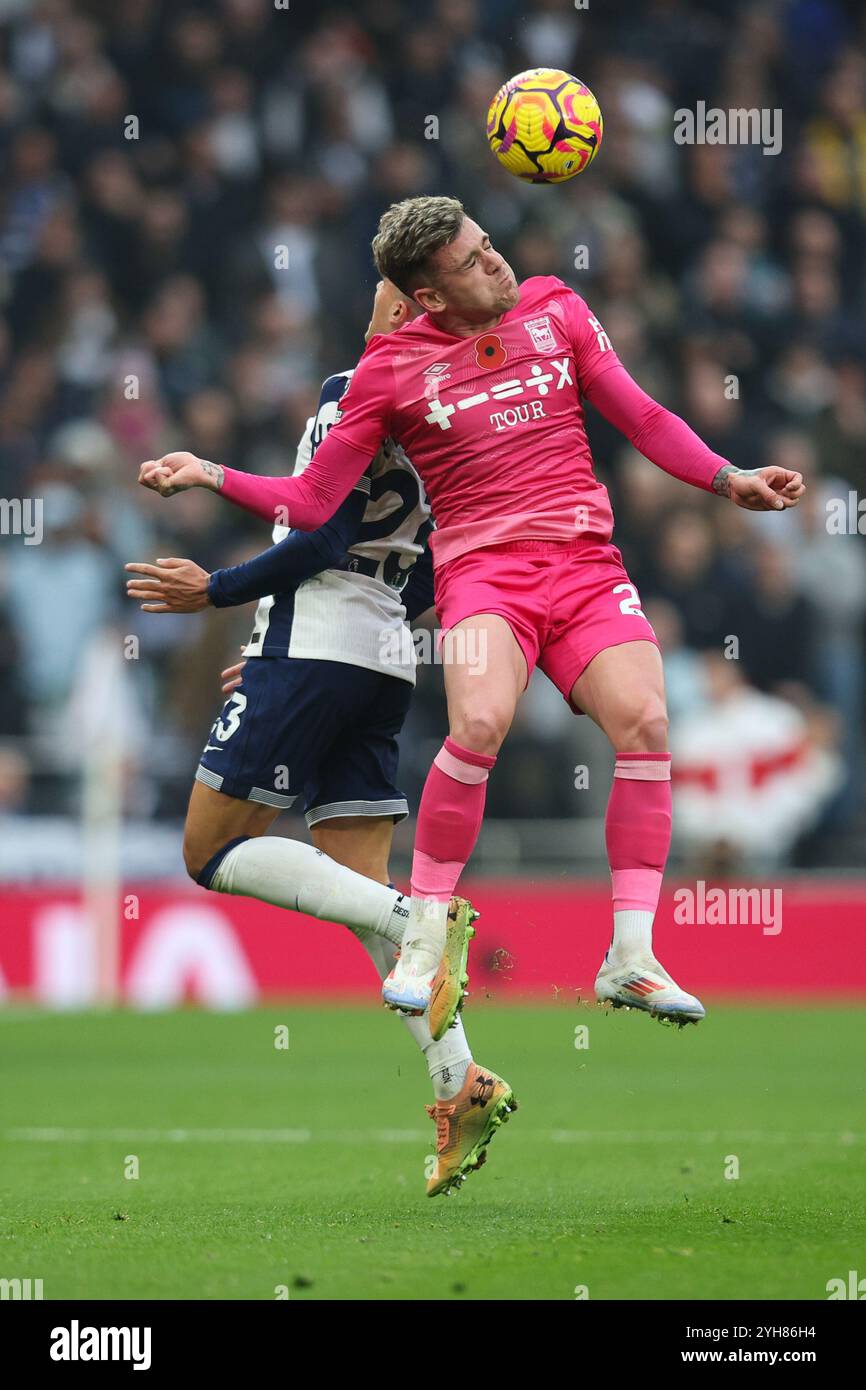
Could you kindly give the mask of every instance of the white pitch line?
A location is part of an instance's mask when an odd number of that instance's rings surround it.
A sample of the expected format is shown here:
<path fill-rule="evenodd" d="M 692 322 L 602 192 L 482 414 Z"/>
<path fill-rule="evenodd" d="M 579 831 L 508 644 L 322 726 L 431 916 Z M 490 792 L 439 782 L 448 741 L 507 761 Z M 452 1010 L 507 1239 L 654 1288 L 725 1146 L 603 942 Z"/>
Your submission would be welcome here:
<path fill-rule="evenodd" d="M 165 1142 L 174 1143 L 205 1142 L 308 1143 L 312 1137 L 310 1130 L 272 1129 L 134 1129 L 130 1128 L 102 1129 L 48 1127 L 5 1130 L 4 1138 L 12 1142 Z"/>
<path fill-rule="evenodd" d="M 864 1135 L 848 1131 L 832 1132 L 799 1132 L 795 1134 L 778 1131 L 754 1130 L 717 1130 L 702 1131 L 617 1131 L 551 1130 L 544 1136 L 554 1143 L 608 1142 L 625 1145 L 647 1143 L 692 1143 L 705 1144 L 723 1142 L 793 1144 L 798 1142 L 852 1144 L 863 1142 Z"/>
<path fill-rule="evenodd" d="M 34 1127 L 5 1130 L 2 1136 L 7 1142 L 64 1143 L 111 1142 L 196 1143 L 254 1143 L 299 1144 L 318 1142 L 349 1145 L 368 1143 L 381 1144 L 422 1143 L 430 1138 L 430 1131 L 418 1129 L 321 1130 L 274 1128 L 174 1129 L 91 1128 Z M 625 1146 L 648 1144 L 675 1144 L 750 1143 L 788 1144 L 801 1143 L 852 1145 L 863 1142 L 866 1135 L 849 1131 L 792 1133 L 762 1130 L 650 1131 L 603 1131 L 552 1129 L 538 1130 L 518 1128 L 514 1131 L 520 1139 L 546 1143 L 573 1144 L 606 1143 Z"/>

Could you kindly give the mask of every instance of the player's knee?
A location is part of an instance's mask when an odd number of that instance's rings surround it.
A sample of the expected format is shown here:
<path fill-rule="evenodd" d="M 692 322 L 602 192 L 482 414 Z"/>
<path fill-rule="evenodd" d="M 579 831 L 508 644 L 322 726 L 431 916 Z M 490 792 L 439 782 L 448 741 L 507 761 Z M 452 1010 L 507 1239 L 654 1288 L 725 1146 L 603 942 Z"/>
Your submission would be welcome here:
<path fill-rule="evenodd" d="M 184 845 L 183 857 L 186 869 L 190 878 L 202 887 L 210 889 L 214 887 L 214 881 L 217 875 L 221 871 L 223 862 L 231 850 L 242 841 L 252 837 L 240 836 L 224 842 L 214 842 Z M 225 891 L 225 877 L 222 878 L 220 891 Z"/>
<path fill-rule="evenodd" d="M 192 838 L 185 836 L 183 844 L 183 857 L 186 870 L 190 878 L 197 882 L 202 870 L 210 857 Z"/>
<path fill-rule="evenodd" d="M 451 729 L 451 737 L 463 747 L 473 752 L 492 755 L 497 753 L 506 736 L 511 718 L 494 706 L 483 706 L 474 711 L 464 713 L 454 720 Z"/>
<path fill-rule="evenodd" d="M 669 725 L 665 704 L 663 700 L 653 697 L 642 702 L 629 711 L 624 721 L 623 732 L 617 743 L 619 751 L 645 751 L 658 752 L 667 750 L 668 731 Z"/>
<path fill-rule="evenodd" d="M 219 842 L 213 842 L 212 837 L 202 833 L 194 827 L 187 826 L 184 833 L 183 846 L 183 858 L 186 870 L 190 878 L 199 883 L 203 871 L 220 847 Z"/>

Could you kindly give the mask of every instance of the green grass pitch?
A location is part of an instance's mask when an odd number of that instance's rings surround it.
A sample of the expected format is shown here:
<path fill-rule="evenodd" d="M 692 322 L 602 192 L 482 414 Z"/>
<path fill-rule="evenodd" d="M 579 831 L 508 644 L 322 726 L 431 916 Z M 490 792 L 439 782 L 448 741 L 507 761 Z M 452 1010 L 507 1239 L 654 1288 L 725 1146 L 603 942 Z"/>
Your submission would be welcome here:
<path fill-rule="evenodd" d="M 522 1108 L 492 1142 L 487 1166 L 452 1197 L 425 1198 L 423 1170 L 434 1132 L 422 1108 L 429 1095 L 424 1064 L 399 1020 L 376 1007 L 281 1007 L 240 1014 L 46 1014 L 8 1010 L 1 1018 L 0 1278 L 42 1278 L 45 1299 L 274 1299 L 283 1287 L 291 1299 L 573 1299 L 582 1287 L 591 1299 L 826 1299 L 826 1281 L 866 1267 L 863 1014 L 854 1008 L 715 1007 L 701 1026 L 675 1032 L 639 1014 L 570 1007 L 527 1008 L 472 1001 L 465 1018 L 478 1060 L 509 1078 Z M 575 1025 L 588 1027 L 588 1047 L 575 1048 Z M 288 1048 L 275 1047 L 275 1028 L 288 1027 Z"/>

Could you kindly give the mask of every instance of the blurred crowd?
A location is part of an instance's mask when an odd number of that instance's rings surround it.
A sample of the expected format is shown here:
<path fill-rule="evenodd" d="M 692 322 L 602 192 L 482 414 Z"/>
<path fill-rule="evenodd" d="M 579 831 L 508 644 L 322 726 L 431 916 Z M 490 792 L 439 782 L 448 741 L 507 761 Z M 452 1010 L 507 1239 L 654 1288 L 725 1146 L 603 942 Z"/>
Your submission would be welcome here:
<path fill-rule="evenodd" d="M 3 536 L 0 564 L 0 814 L 74 810 L 78 720 L 101 666 L 85 655 L 99 635 L 134 636 L 117 679 L 131 805 L 156 821 L 181 815 L 198 747 L 220 702 L 218 675 L 248 631 L 252 612 L 173 618 L 140 615 L 123 596 L 124 561 L 187 554 L 209 569 L 258 551 L 269 539 L 260 524 L 198 492 L 165 503 L 135 486 L 138 462 L 180 447 L 252 472 L 287 473 L 323 376 L 351 365 L 360 354 L 376 279 L 368 248 L 382 209 L 406 195 L 440 192 L 460 197 L 519 275 L 558 274 L 589 300 L 627 367 L 649 393 L 684 416 L 714 449 L 743 467 L 779 462 L 806 475 L 808 498 L 794 514 L 757 517 L 670 480 L 596 416 L 589 424 L 600 476 L 613 493 L 617 542 L 664 644 L 676 748 L 708 746 L 736 700 L 766 781 L 793 766 L 768 770 L 762 733 L 789 726 L 819 770 L 778 831 L 784 857 L 808 864 L 863 863 L 866 541 L 856 528 L 856 503 L 866 495 L 866 11 L 858 0 L 608 0 L 579 9 L 571 0 L 370 0 L 283 6 L 270 0 L 78 0 L 0 0 L 0 498 L 44 498 L 44 543 Z M 574 70 L 599 96 L 607 124 L 602 151 L 587 175 L 560 187 L 525 186 L 501 170 L 483 139 L 487 103 L 507 75 L 537 64 Z M 606 757 L 595 733 L 536 677 L 490 788 L 490 814 L 508 818 L 598 815 L 608 788 L 606 771 L 588 793 L 575 791 L 574 766 Z M 697 105 L 782 110 L 782 153 L 770 157 L 757 145 L 677 145 L 673 113 Z M 404 785 L 413 802 L 445 726 L 440 670 L 424 669 L 404 744 Z M 727 853 L 731 836 L 696 835 L 696 851 Z M 845 499 L 849 525 L 827 527 L 833 499 Z"/>

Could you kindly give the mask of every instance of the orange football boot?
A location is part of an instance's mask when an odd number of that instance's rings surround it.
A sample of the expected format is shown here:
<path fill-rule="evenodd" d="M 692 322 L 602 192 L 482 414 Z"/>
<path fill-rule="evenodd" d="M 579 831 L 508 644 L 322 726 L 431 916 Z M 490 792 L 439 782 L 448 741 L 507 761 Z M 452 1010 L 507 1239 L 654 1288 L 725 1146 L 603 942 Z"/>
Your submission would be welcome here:
<path fill-rule="evenodd" d="M 509 1083 L 489 1071 L 470 1061 L 463 1088 L 452 1100 L 437 1100 L 434 1105 L 426 1107 L 428 1115 L 435 1121 L 437 1140 L 435 1167 L 427 1182 L 427 1196 L 433 1196 L 459 1189 L 470 1172 L 482 1166 L 487 1158 L 487 1147 L 498 1129 L 518 1107 Z"/>

